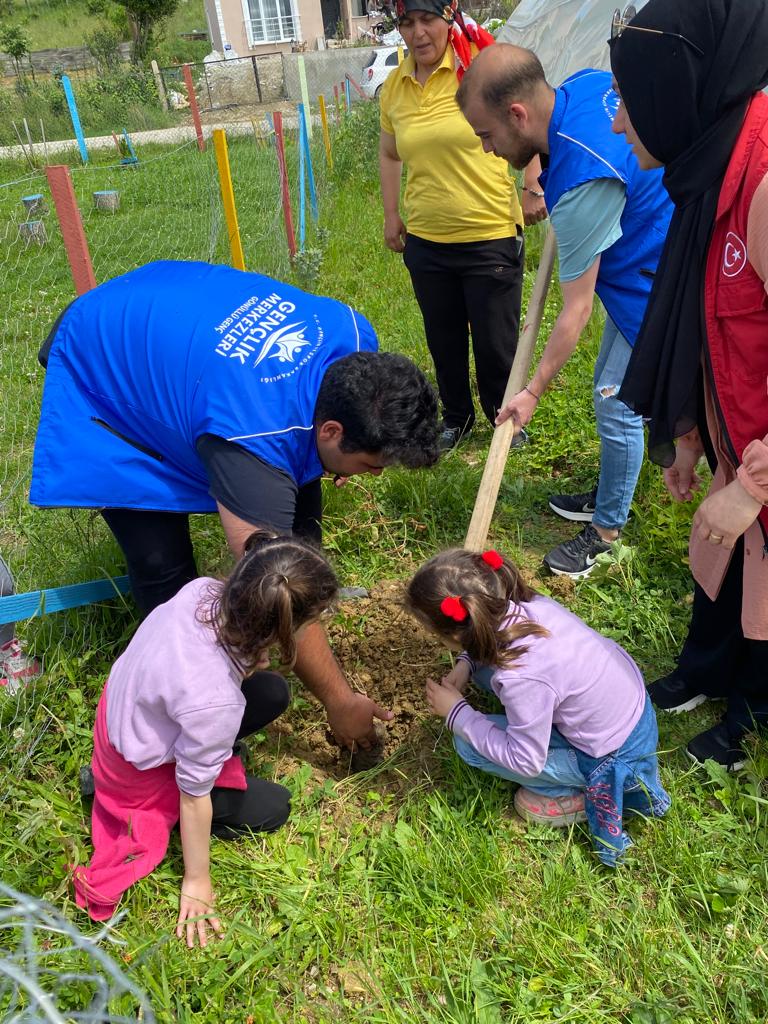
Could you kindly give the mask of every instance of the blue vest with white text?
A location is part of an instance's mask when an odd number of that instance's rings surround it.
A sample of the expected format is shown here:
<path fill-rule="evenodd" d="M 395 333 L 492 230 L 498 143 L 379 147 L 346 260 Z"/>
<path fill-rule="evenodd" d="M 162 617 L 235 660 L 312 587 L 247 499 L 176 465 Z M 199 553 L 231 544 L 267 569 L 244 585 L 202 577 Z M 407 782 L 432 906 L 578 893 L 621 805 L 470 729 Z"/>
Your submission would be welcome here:
<path fill-rule="evenodd" d="M 206 473 L 195 446 L 201 434 L 211 434 L 233 441 L 291 477 L 299 487 L 323 474 L 315 443 L 314 410 L 323 375 L 331 363 L 352 352 L 377 350 L 376 335 L 367 320 L 343 303 L 310 294 L 262 275 L 203 262 L 154 262 L 103 284 L 74 301 L 61 318 L 50 351 L 34 460 L 30 502 L 40 506 L 113 507 L 190 512 L 215 511 Z"/>
<path fill-rule="evenodd" d="M 554 108 L 549 127 L 549 161 L 541 177 L 547 209 L 552 210 L 564 194 L 592 180 L 612 177 L 622 182 L 626 190 L 626 203 L 621 219 L 622 236 L 601 255 L 596 290 L 609 315 L 628 342 L 633 345 L 638 334 L 674 207 L 662 183 L 663 170 L 642 171 L 624 136 L 613 133 L 612 125 L 620 100 L 611 87 L 611 73 L 585 69 L 570 77 L 556 90 Z"/>

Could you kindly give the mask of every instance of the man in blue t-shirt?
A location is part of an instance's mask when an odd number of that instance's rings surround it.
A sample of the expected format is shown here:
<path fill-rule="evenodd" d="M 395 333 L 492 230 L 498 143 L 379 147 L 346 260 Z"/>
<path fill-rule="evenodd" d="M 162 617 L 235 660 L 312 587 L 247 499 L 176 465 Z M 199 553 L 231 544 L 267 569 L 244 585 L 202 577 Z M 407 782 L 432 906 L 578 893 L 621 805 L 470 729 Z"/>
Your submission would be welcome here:
<path fill-rule="evenodd" d="M 530 421 L 544 392 L 571 355 L 591 314 L 596 292 L 605 306 L 607 317 L 593 378 L 593 400 L 602 450 L 598 487 L 585 494 L 551 496 L 551 509 L 568 520 L 587 524 L 576 537 L 556 547 L 543 559 L 551 572 L 576 578 L 591 573 L 598 555 L 609 549 L 626 522 L 644 456 L 643 422 L 617 397 L 642 320 L 673 208 L 658 172 L 642 172 L 630 147 L 612 131 L 618 100 L 608 73 L 589 69 L 573 75 L 556 90 L 547 84 L 540 61 L 530 50 L 498 43 L 479 54 L 465 75 L 456 99 L 484 147 L 522 169 L 538 156 L 543 166 L 540 182 L 558 244 L 563 306 L 530 382 L 499 413 L 497 424 L 511 417 L 522 427 Z"/>
<path fill-rule="evenodd" d="M 342 479 L 358 473 L 378 474 L 394 463 L 413 468 L 434 464 L 438 455 L 437 398 L 421 371 L 404 356 L 379 352 L 371 324 L 347 305 L 260 275 L 204 263 L 166 261 L 150 264 L 109 281 L 75 300 L 59 317 L 40 353 L 47 372 L 33 465 L 30 502 L 43 507 L 89 507 L 99 509 L 125 554 L 134 597 L 145 615 L 198 575 L 190 537 L 189 513 L 218 512 L 232 554 L 238 557 L 255 525 L 320 538 L 321 502 L 320 478 L 325 471 Z M 332 727 L 342 743 L 367 745 L 373 717 L 391 717 L 366 697 L 352 692 L 332 655 L 320 626 L 304 631 L 295 671 L 326 706 Z"/>

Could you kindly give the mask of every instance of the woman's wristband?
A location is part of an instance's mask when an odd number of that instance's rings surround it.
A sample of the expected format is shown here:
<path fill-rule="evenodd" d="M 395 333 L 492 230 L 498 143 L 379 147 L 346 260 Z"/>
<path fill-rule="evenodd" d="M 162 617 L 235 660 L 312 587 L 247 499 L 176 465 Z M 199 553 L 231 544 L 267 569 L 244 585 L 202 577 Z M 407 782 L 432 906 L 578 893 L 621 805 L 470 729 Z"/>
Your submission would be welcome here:
<path fill-rule="evenodd" d="M 533 196 L 540 199 L 544 198 L 544 192 L 533 189 L 527 186 L 523 185 L 521 189 L 522 191 L 527 192 Z"/>
<path fill-rule="evenodd" d="M 528 386 L 529 385 L 525 385 L 523 390 L 527 391 L 536 401 L 540 401 L 541 397 L 541 396 L 534 393 Z"/>

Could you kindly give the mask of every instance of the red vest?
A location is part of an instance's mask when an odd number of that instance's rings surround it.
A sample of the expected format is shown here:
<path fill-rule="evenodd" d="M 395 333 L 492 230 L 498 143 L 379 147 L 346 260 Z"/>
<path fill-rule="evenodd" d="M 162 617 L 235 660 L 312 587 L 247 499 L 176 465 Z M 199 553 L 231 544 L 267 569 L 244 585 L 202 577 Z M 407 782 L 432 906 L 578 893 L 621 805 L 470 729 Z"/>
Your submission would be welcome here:
<path fill-rule="evenodd" d="M 760 92 L 751 101 L 721 188 L 713 233 L 708 252 L 704 288 L 704 306 L 710 376 L 734 467 L 741 463 L 744 449 L 751 441 L 768 435 L 768 298 L 764 283 L 749 261 L 746 247 L 748 214 L 756 188 L 768 173 L 768 96 Z M 768 507 L 764 507 L 759 517 L 764 529 L 768 531 Z"/>

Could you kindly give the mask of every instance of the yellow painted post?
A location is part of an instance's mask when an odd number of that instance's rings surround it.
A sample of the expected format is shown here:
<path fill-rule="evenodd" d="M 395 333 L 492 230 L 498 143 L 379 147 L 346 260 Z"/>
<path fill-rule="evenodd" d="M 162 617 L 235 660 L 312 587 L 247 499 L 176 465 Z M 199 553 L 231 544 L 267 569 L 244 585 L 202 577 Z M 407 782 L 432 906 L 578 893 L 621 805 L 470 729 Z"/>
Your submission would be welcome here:
<path fill-rule="evenodd" d="M 232 266 L 241 270 L 245 270 L 245 261 L 240 236 L 227 147 L 226 134 L 223 129 L 216 129 L 212 132 L 219 175 L 221 192 L 229 238 L 232 261 Z"/>
<path fill-rule="evenodd" d="M 329 169 L 333 169 L 333 162 L 332 158 L 330 137 L 325 99 L 321 93 L 318 98 L 324 143 L 326 154 L 327 162 Z"/>
<path fill-rule="evenodd" d="M 398 59 L 398 65 L 401 65 L 404 59 L 404 55 L 403 46 L 399 45 L 397 49 Z"/>

